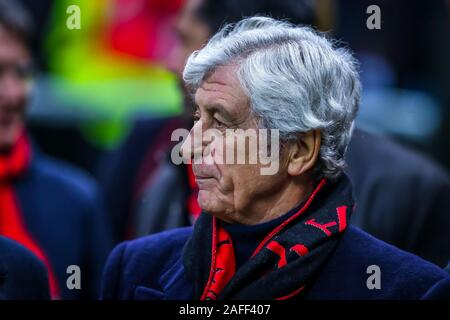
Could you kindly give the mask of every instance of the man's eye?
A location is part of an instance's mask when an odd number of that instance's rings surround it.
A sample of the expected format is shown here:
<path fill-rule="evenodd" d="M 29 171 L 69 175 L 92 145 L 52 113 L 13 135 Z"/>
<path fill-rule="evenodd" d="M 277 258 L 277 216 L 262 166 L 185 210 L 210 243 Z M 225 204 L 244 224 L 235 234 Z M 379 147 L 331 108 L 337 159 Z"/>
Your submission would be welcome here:
<path fill-rule="evenodd" d="M 217 128 L 223 128 L 227 127 L 226 124 L 225 124 L 217 119 L 215 118 L 213 118 L 214 123 Z"/>

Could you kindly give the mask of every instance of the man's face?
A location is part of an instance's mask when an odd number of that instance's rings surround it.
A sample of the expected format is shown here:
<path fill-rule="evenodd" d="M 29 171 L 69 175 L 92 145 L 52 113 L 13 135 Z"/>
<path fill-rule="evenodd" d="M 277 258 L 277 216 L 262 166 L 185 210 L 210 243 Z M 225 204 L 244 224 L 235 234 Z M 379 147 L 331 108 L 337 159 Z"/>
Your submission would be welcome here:
<path fill-rule="evenodd" d="M 207 212 L 217 216 L 223 220 L 233 222 L 240 216 L 239 221 L 244 223 L 247 221 L 241 217 L 249 214 L 248 222 L 259 214 L 263 214 L 268 210 L 267 206 L 277 194 L 277 190 L 282 190 L 287 179 L 287 174 L 285 168 L 279 168 L 278 172 L 273 175 L 261 175 L 261 163 L 251 164 L 246 160 L 245 164 L 225 163 L 224 151 L 235 148 L 239 133 L 229 133 L 233 130 L 226 129 L 252 129 L 258 132 L 257 120 L 250 108 L 249 101 L 238 80 L 235 66 L 224 66 L 219 68 L 205 80 L 195 94 L 196 110 L 195 116 L 196 120 L 189 137 L 182 146 L 182 153 L 184 157 L 190 158 L 194 155 L 203 155 L 203 164 L 197 164 L 193 158 L 193 169 L 199 189 L 198 201 L 201 208 Z M 224 139 L 211 139 L 205 136 L 209 129 L 215 129 Z M 260 152 L 259 143 L 256 151 L 245 148 L 245 159 L 249 159 L 249 152 Z M 204 141 L 199 141 L 195 133 L 201 130 Z M 231 135 L 235 135 L 234 139 L 225 139 Z M 212 161 L 205 163 L 207 158 Z"/>
<path fill-rule="evenodd" d="M 0 151 L 9 150 L 14 144 L 18 138 L 23 128 L 24 122 L 25 109 L 30 85 L 29 76 L 30 58 L 29 53 L 22 42 L 13 34 L 0 26 Z"/>
<path fill-rule="evenodd" d="M 167 62 L 168 69 L 174 72 L 180 77 L 182 75 L 185 63 L 190 54 L 196 50 L 200 49 L 208 41 L 211 32 L 206 24 L 199 20 L 196 14 L 196 10 L 203 0 L 188 0 L 182 10 L 176 24 L 175 29 L 178 41 L 175 47 L 169 55 Z"/>

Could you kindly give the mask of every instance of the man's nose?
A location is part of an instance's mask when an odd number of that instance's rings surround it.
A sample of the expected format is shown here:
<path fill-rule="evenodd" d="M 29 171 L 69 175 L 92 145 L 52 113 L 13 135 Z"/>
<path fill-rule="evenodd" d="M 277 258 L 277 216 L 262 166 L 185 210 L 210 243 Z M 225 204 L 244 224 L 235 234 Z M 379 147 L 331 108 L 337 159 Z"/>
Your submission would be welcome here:
<path fill-rule="evenodd" d="M 181 156 L 189 162 L 193 159 L 197 159 L 202 156 L 205 145 L 202 135 L 202 125 L 201 121 L 197 121 L 190 131 L 188 135 L 180 149 Z"/>

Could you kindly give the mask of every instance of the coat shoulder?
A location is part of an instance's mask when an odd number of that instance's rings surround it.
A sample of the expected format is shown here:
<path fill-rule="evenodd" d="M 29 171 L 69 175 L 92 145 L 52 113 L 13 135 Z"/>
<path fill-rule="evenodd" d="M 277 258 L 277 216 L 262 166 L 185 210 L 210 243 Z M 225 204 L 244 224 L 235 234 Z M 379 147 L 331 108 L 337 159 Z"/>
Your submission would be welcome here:
<path fill-rule="evenodd" d="M 43 263 L 33 254 L 27 249 L 21 245 L 5 237 L 0 237 L 0 300 L 3 298 L 17 300 L 28 299 L 37 300 L 50 298 L 47 271 Z"/>
<path fill-rule="evenodd" d="M 335 251 L 329 259 L 317 280 L 312 287 L 308 295 L 309 298 L 335 299 L 419 299 L 427 295 L 432 288 L 440 282 L 445 282 L 449 276 L 443 269 L 417 256 L 401 250 L 374 237 L 355 227 L 350 226 L 343 236 Z"/>
<path fill-rule="evenodd" d="M 379 240 L 352 226 L 347 230 L 333 253 L 323 267 L 306 294 L 305 299 L 405 299 L 438 298 L 449 293 L 449 275 L 442 269 L 414 255 L 407 253 Z M 145 296 L 157 299 L 162 298 L 165 294 L 165 289 L 159 280 L 178 273 L 172 268 L 183 271 L 179 264 L 184 246 L 192 231 L 192 227 L 175 229 L 127 242 L 122 243 L 115 248 L 108 259 L 103 278 L 101 299 L 133 299 Z M 380 273 L 380 284 L 370 280 L 375 271 Z"/>
<path fill-rule="evenodd" d="M 169 270 L 181 257 L 184 246 L 192 232 L 192 227 L 185 227 L 171 230 L 140 238 L 135 240 L 123 242 L 114 248 L 110 255 L 106 264 L 103 276 L 101 295 L 101 299 L 133 299 L 134 291 L 139 287 L 145 287 L 159 289 L 161 290 L 159 280 L 165 272 Z"/>
<path fill-rule="evenodd" d="M 67 195 L 71 195 L 85 201 L 98 197 L 99 189 L 98 185 L 92 176 L 80 169 L 62 160 L 38 153 L 33 160 L 31 167 L 32 175 L 37 182 L 45 183 L 47 187 L 57 189 L 60 193 L 64 191 Z"/>

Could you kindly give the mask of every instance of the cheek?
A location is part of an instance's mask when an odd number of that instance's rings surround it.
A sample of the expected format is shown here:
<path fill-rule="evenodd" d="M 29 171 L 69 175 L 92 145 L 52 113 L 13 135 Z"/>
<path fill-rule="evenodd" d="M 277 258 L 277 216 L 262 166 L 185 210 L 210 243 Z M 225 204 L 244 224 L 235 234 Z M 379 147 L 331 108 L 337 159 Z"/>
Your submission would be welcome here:
<path fill-rule="evenodd" d="M 249 166 L 243 165 L 223 165 L 217 165 L 218 170 L 222 173 L 220 179 L 210 182 L 209 186 L 204 186 L 204 188 L 200 189 L 198 196 L 198 203 L 202 209 L 210 213 L 215 214 L 227 212 L 231 213 L 248 203 L 245 199 L 249 199 L 254 192 L 252 186 L 248 183 L 252 175 Z"/>
<path fill-rule="evenodd" d="M 246 199 L 250 199 L 262 189 L 266 189 L 270 186 L 271 182 L 274 177 L 262 176 L 261 173 L 261 164 L 257 162 L 260 160 L 256 159 L 256 163 L 249 163 L 249 149 L 246 145 L 245 151 L 240 153 L 232 144 L 228 143 L 230 140 L 224 140 L 222 146 L 215 145 L 211 150 L 217 168 L 220 173 L 220 179 L 219 183 L 222 193 L 233 193 L 235 197 L 235 201 L 246 202 Z M 230 149 L 234 150 L 234 158 L 227 159 L 227 156 Z M 235 163 L 244 160 L 245 164 L 237 164 Z M 244 158 L 239 160 L 238 154 Z M 257 149 L 252 151 L 257 153 Z"/>
<path fill-rule="evenodd" d="M 205 136 L 208 141 L 212 140 L 207 147 L 208 148 L 207 152 L 206 149 L 204 152 L 206 156 L 211 156 L 215 164 L 220 165 L 228 164 L 225 158 L 226 147 L 225 138 L 225 137 L 220 134 L 215 134 L 211 137 L 212 136 Z"/>
<path fill-rule="evenodd" d="M 254 165 L 225 165 L 220 167 L 222 174 L 221 183 L 221 187 L 228 193 L 232 193 L 234 201 L 238 207 L 244 202 L 251 200 L 252 196 L 256 191 L 258 187 L 258 183 L 253 183 L 258 180 L 258 176 L 256 174 L 258 168 Z"/>
<path fill-rule="evenodd" d="M 235 203 L 237 208 L 244 208 L 250 204 L 275 194 L 282 189 L 287 177 L 282 172 L 270 176 L 261 174 L 260 171 L 261 166 L 257 165 L 245 165 L 233 174 L 233 180 Z"/>

